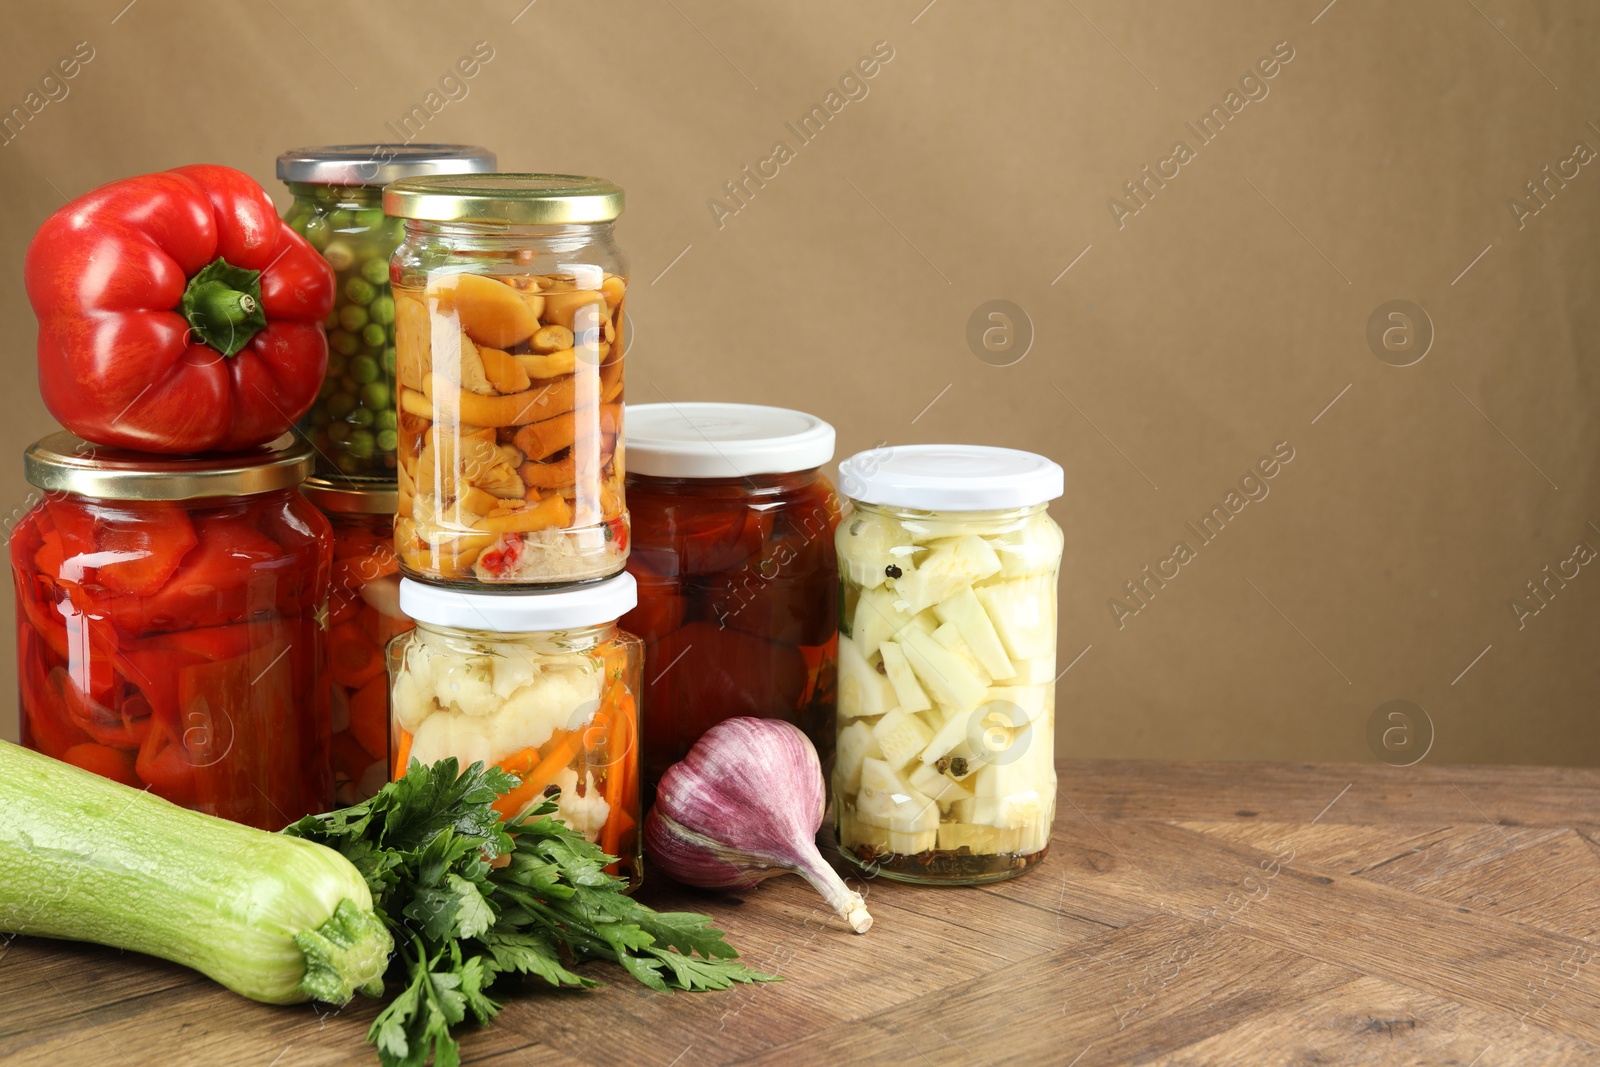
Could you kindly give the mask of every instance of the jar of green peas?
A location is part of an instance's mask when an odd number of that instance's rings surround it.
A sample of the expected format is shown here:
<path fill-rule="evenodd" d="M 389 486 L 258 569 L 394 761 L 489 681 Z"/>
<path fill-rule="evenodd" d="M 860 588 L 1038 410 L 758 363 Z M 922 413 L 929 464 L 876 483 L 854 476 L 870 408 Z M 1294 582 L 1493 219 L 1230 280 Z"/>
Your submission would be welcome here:
<path fill-rule="evenodd" d="M 402 221 L 385 217 L 382 205 L 383 186 L 393 181 L 420 176 L 493 172 L 497 157 L 482 147 L 444 144 L 359 144 L 303 148 L 283 153 L 277 159 L 277 174 L 294 198 L 284 220 L 319 251 L 337 274 L 336 304 L 326 322 L 329 344 L 328 368 L 316 402 L 299 427 L 316 448 L 318 476 L 391 482 L 396 478 L 397 413 L 395 398 L 394 304 L 390 289 L 390 257 L 403 238 Z"/>

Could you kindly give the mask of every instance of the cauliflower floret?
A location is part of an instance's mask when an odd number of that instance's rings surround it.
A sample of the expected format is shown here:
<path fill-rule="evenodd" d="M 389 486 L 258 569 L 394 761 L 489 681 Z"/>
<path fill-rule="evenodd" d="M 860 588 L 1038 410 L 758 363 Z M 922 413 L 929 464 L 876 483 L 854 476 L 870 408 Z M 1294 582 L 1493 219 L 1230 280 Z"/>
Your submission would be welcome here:
<path fill-rule="evenodd" d="M 414 734 L 411 757 L 429 765 L 454 755 L 460 767 L 466 767 L 474 762 L 491 763 L 491 743 L 484 731 L 484 722 L 479 718 L 446 711 L 437 711 L 422 719 Z"/>
<path fill-rule="evenodd" d="M 600 694 L 601 675 L 594 671 L 539 672 L 531 683 L 516 690 L 486 725 L 490 733 L 496 758 L 502 759 L 521 750 L 546 744 L 556 730 L 572 730 L 584 725 L 594 716 Z"/>
<path fill-rule="evenodd" d="M 584 795 L 580 797 L 576 788 L 578 780 L 576 773 L 569 768 L 557 775 L 555 782 L 561 789 L 556 815 L 571 828 L 591 842 L 597 841 L 601 829 L 609 816 L 610 808 L 595 784 L 592 773 L 586 771 Z"/>
<path fill-rule="evenodd" d="M 493 674 L 492 691 L 503 700 L 509 698 L 518 689 L 531 683 L 540 672 L 542 666 L 537 655 L 531 649 L 512 644 L 492 646 Z"/>
<path fill-rule="evenodd" d="M 470 716 L 489 716 L 500 708 L 503 698 L 496 694 L 492 686 L 495 656 L 482 656 L 441 658 L 434 666 L 433 690 L 441 706 L 450 707 Z"/>
<path fill-rule="evenodd" d="M 410 668 L 399 673 L 392 690 L 393 709 L 400 725 L 407 731 L 415 734 L 423 720 L 437 709 L 432 694 L 419 680 L 418 673 Z"/>

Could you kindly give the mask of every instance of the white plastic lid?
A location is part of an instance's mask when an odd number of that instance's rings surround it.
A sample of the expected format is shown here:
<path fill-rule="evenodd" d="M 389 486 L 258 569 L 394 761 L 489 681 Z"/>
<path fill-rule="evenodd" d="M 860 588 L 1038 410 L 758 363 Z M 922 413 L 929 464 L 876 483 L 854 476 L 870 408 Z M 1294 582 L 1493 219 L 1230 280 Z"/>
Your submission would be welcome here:
<path fill-rule="evenodd" d="M 632 575 L 625 572 L 595 584 L 549 592 L 517 593 L 470 593 L 402 578 L 400 584 L 400 611 L 418 622 L 447 627 L 510 634 L 568 630 L 614 622 L 637 605 L 637 585 Z"/>
<path fill-rule="evenodd" d="M 931 511 L 984 511 L 1033 506 L 1060 497 L 1064 491 L 1064 472 L 1060 465 L 1038 454 L 992 446 L 928 444 L 888 446 L 859 453 L 840 463 L 841 489 L 847 497 L 866 503 Z"/>
<path fill-rule="evenodd" d="M 835 428 L 816 416 L 786 408 L 730 403 L 692 402 L 628 405 L 625 412 L 627 469 L 630 473 L 648 476 L 680 478 L 729 478 L 805 471 L 824 465 L 832 459 L 835 445 Z"/>

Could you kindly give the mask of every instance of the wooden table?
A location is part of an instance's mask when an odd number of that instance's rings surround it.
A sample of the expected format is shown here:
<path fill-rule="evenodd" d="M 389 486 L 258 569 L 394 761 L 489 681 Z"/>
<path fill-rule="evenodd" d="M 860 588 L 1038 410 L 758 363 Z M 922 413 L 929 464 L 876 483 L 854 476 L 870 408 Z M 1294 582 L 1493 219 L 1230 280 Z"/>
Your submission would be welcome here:
<path fill-rule="evenodd" d="M 990 887 L 940 890 L 874 882 L 867 888 L 876 925 L 866 937 L 851 935 L 797 879 L 780 879 L 740 900 L 654 887 L 644 897 L 656 906 L 710 911 L 752 962 L 785 975 L 786 983 L 713 994 L 659 995 L 623 982 L 614 967 L 592 967 L 613 985 L 593 993 L 529 993 L 513 999 L 493 1025 L 464 1035 L 464 1060 L 482 1065 L 606 1064 L 705 1067 L 715 1064 L 1349 1064 L 1600 1064 L 1600 859 L 1600 770 L 1069 761 L 1063 764 L 1060 810 L 1049 860 L 1024 878 Z M 9 1064 L 337 1064 L 374 1062 L 362 1036 L 376 1011 L 371 1001 L 336 1010 L 256 1006 L 175 965 L 89 946 L 19 938 L 0 950 L 0 1061 Z"/>

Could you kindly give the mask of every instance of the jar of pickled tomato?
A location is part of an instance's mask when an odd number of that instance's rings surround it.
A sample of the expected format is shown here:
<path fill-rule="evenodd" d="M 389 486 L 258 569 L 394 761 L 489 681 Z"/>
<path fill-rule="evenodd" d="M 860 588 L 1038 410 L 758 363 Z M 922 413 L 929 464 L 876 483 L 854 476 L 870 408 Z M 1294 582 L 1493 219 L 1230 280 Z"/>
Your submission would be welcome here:
<path fill-rule="evenodd" d="M 963 445 L 894 446 L 857 454 L 840 465 L 841 484 L 855 507 L 839 526 L 836 539 L 842 587 L 836 753 L 833 780 L 841 853 L 867 871 L 912 883 L 973 884 L 1013 877 L 1045 858 L 1054 819 L 1056 588 L 1064 538 L 1045 508 L 1063 492 L 1063 469 L 1044 457 L 1008 449 Z"/>
<path fill-rule="evenodd" d="M 357 486 L 314 478 L 302 485 L 302 492 L 327 517 L 333 529 L 333 565 L 329 612 L 329 675 L 332 705 L 332 762 L 337 803 L 347 806 L 369 798 L 388 780 L 389 726 L 389 691 L 383 651 L 391 638 L 413 627 L 399 607 L 398 561 L 393 546 L 393 524 L 397 493 L 392 487 Z"/>
<path fill-rule="evenodd" d="M 318 448 L 317 474 L 391 481 L 395 478 L 397 430 L 395 403 L 394 305 L 389 282 L 389 260 L 402 237 L 402 222 L 384 217 L 382 187 L 396 180 L 427 175 L 494 171 L 495 155 L 482 147 L 445 144 L 353 144 L 302 148 L 279 155 L 276 176 L 287 184 L 293 200 L 284 220 L 314 246 L 334 269 L 337 281 L 335 306 L 327 322 L 329 358 L 322 390 L 299 427 Z"/>
<path fill-rule="evenodd" d="M 639 584 L 639 605 L 622 624 L 645 641 L 644 761 L 647 781 L 652 784 L 714 724 L 733 716 L 779 717 L 804 729 L 824 758 L 832 751 L 838 614 L 834 532 L 840 510 L 833 486 L 819 468 L 833 460 L 834 428 L 815 416 L 782 408 L 726 403 L 665 403 L 629 406 L 627 491 L 634 537 L 627 567 Z"/>
<path fill-rule="evenodd" d="M 638 697 L 642 642 L 619 628 L 617 620 L 636 605 L 634 578 L 623 573 L 605 581 L 557 591 L 529 593 L 470 593 L 402 578 L 399 606 L 417 625 L 387 646 L 392 710 L 393 777 L 400 777 L 413 760 L 428 764 L 454 757 L 462 768 L 475 762 L 503 767 L 521 780 L 494 805 L 506 819 L 519 817 L 548 796 L 556 797 L 561 820 L 619 861 L 608 868 L 637 886 L 642 876 L 640 824 Z"/>
<path fill-rule="evenodd" d="M 623 500 L 622 425 L 627 267 L 611 231 L 623 208 L 623 190 L 601 179 L 560 175 L 497 174 L 401 181 L 386 188 L 384 210 L 406 220 L 406 239 L 393 258 L 399 427 L 397 549 L 407 575 L 461 587 L 556 584 L 605 578 L 622 570 L 628 549 L 628 519 Z"/>
<path fill-rule="evenodd" d="M 192 808 L 264 829 L 276 829 L 331 805 L 330 696 L 323 669 L 332 549 L 330 525 L 295 488 L 312 470 L 312 449 L 290 436 L 241 454 L 171 457 L 101 448 L 62 431 L 33 444 L 25 453 L 25 475 L 42 493 L 11 534 L 10 553 L 17 598 L 19 678 L 23 743 L 39 751 Z"/>

